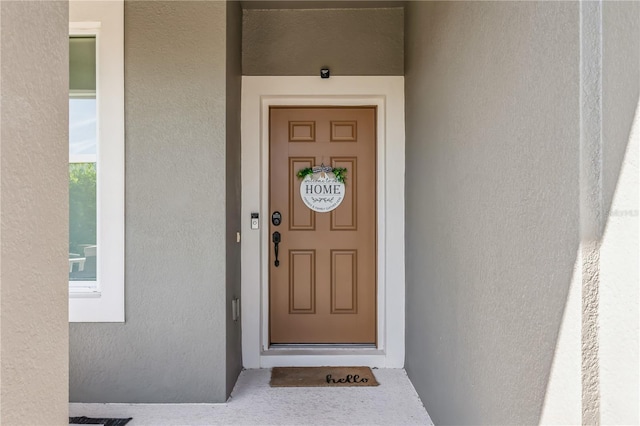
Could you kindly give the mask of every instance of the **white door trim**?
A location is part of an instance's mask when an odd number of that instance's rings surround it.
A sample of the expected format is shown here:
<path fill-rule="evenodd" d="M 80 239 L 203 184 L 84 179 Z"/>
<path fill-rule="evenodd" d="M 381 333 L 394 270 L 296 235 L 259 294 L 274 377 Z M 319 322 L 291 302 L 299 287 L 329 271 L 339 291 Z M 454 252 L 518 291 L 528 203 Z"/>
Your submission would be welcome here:
<path fill-rule="evenodd" d="M 243 364 L 245 368 L 265 368 L 275 366 L 350 365 L 368 365 L 373 367 L 402 368 L 404 364 L 405 335 L 404 210 L 404 175 L 405 153 L 404 112 L 404 76 L 376 76 L 360 77 L 342 76 L 323 79 L 316 77 L 262 77 L 244 76 L 242 82 L 242 173 L 242 246 L 241 251 L 242 271 L 241 314 Z M 377 314 L 378 348 L 300 349 L 268 349 L 268 252 L 270 248 L 268 199 L 269 143 L 268 131 L 269 109 L 272 105 L 364 106 L 374 104 L 377 108 L 377 167 L 378 309 Z M 251 212 L 260 213 L 260 230 L 252 230 L 250 226 Z"/>

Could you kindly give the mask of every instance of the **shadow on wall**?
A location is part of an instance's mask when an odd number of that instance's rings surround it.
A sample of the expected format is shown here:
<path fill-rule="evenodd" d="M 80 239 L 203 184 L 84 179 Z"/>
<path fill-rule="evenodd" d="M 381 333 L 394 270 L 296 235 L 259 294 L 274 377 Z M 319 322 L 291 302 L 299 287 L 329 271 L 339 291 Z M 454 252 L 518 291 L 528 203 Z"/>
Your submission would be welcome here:
<path fill-rule="evenodd" d="M 597 117 L 591 117 L 589 108 L 585 113 L 587 138 L 592 119 L 601 120 L 597 139 L 601 170 L 597 182 L 601 206 L 595 219 L 601 227 L 596 234 L 596 241 L 589 242 L 584 236 L 560 333 L 541 417 L 542 423 L 568 423 L 639 424 L 640 376 L 639 334 L 640 314 L 637 302 L 640 298 L 639 285 L 638 255 L 640 251 L 639 234 L 638 171 L 640 128 L 640 6 L 637 2 L 604 2 L 599 6 L 582 4 L 582 15 L 592 9 L 599 22 L 590 23 L 598 30 L 589 31 L 588 14 L 582 33 L 587 42 L 593 37 L 601 42 L 601 86 L 593 87 Z M 585 85 L 594 83 L 587 78 Z"/>
<path fill-rule="evenodd" d="M 577 5 L 568 3 L 506 2 L 409 2 L 407 11 L 406 62 L 407 165 L 406 169 L 407 371 L 435 424 L 537 424 L 579 244 L 578 210 L 579 94 L 577 52 L 579 48 L 574 36 L 578 29 Z"/>
<path fill-rule="evenodd" d="M 636 424 L 640 421 L 638 409 L 640 398 L 640 342 L 639 338 L 640 310 L 637 302 L 640 298 L 638 261 L 639 243 L 639 205 L 638 201 L 640 144 L 640 102 L 637 102 L 634 123 L 630 131 L 611 204 L 602 207 L 608 213 L 603 236 L 597 243 L 599 259 L 595 265 L 581 255 L 590 249 L 586 240 L 578 253 L 572 281 L 559 334 L 540 419 L 540 424 L 575 424 L 583 422 L 584 416 L 598 418 L 604 424 Z M 583 289 L 583 279 L 588 279 L 596 270 L 599 274 L 595 292 L 589 292 L 587 287 Z M 583 408 L 583 386 L 591 387 L 592 398 L 587 397 Z M 582 338 L 583 327 L 589 327 L 589 321 L 595 326 L 591 334 Z"/>
<path fill-rule="evenodd" d="M 579 3 L 526 2 L 409 2 L 406 17 L 406 61 L 407 165 L 406 170 L 407 371 L 434 422 L 446 424 L 581 423 L 583 379 L 582 362 L 582 280 L 584 259 L 580 230 L 580 76 Z M 605 235 L 600 241 L 599 341 L 594 342 L 600 368 L 598 405 L 603 423 L 629 423 L 611 413 L 637 410 L 637 330 L 638 312 L 626 304 L 637 299 L 637 249 L 637 142 L 628 135 L 638 97 L 636 68 L 624 65 L 638 56 L 624 54 L 621 49 L 616 60 L 605 58 L 605 74 L 619 77 L 621 88 L 604 85 L 604 157 L 621 159 L 604 163 L 604 175 L 619 183 L 614 200 L 605 193 L 603 212 L 609 212 Z M 621 35 L 627 54 L 637 43 L 636 30 Z M 630 365 L 628 377 L 620 377 L 621 365 Z M 611 120 L 607 114 L 625 115 L 625 120 Z"/>

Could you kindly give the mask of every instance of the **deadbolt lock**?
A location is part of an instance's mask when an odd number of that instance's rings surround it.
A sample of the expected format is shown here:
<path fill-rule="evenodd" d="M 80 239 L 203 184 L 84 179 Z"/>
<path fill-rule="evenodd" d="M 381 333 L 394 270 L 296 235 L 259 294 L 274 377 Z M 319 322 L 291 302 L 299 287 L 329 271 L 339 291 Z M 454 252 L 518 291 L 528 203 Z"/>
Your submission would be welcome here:
<path fill-rule="evenodd" d="M 272 215 L 271 219 L 274 226 L 279 226 L 281 223 L 282 219 L 281 214 L 279 211 L 275 211 Z"/>

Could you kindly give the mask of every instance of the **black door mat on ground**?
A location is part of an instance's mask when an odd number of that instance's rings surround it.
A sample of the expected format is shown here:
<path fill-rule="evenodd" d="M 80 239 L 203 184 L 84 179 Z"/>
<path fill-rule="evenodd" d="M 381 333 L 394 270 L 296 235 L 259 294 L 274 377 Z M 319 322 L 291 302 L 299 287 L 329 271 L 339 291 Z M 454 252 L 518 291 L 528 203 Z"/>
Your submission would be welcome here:
<path fill-rule="evenodd" d="M 90 418 L 82 416 L 83 417 L 69 417 L 69 424 L 88 424 L 110 426 L 123 426 L 127 424 L 133 418 Z"/>

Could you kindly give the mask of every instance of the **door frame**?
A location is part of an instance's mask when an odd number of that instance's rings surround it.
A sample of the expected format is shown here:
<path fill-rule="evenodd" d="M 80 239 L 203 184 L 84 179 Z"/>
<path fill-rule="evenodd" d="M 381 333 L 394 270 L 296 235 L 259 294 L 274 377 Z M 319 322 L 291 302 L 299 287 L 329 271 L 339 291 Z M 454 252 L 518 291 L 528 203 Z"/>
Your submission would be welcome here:
<path fill-rule="evenodd" d="M 404 128 L 404 76 L 340 76 L 322 80 L 318 77 L 284 76 L 243 76 L 242 82 L 241 127 L 242 224 L 241 261 L 242 265 L 241 294 L 242 312 L 241 316 L 243 364 L 245 368 L 266 368 L 276 366 L 353 365 L 366 365 L 374 367 L 400 368 L 404 366 L 405 337 L 404 202 L 405 135 Z M 377 107 L 377 321 L 377 348 L 350 347 L 273 349 L 268 347 L 269 306 L 268 302 L 269 210 L 269 110 L 270 106 L 373 106 Z M 250 224 L 251 212 L 260 214 L 260 230 L 252 230 Z"/>

